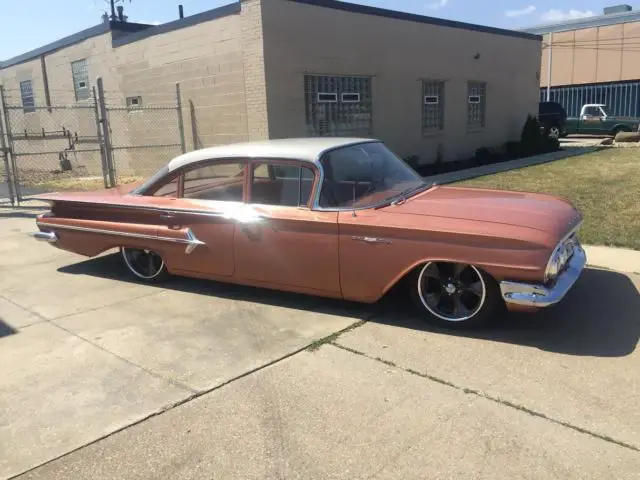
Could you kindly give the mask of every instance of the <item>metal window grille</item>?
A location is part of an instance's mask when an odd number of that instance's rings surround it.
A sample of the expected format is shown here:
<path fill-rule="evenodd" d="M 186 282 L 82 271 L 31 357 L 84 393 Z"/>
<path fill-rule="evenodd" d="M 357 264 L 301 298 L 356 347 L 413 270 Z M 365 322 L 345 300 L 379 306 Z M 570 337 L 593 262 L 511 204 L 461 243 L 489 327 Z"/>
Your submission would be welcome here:
<path fill-rule="evenodd" d="M 468 128 L 485 128 L 486 110 L 486 82 L 468 82 L 468 111 L 467 124 Z"/>
<path fill-rule="evenodd" d="M 311 136 L 355 136 L 368 137 L 372 135 L 372 92 L 371 77 L 357 76 L 337 76 L 305 75 L 304 84 L 307 133 Z"/>
<path fill-rule="evenodd" d="M 74 87 L 76 101 L 90 99 L 90 94 L 87 59 L 82 59 L 71 63 L 71 67 Z"/>
<path fill-rule="evenodd" d="M 428 133 L 443 130 L 444 126 L 444 81 L 423 81 L 423 97 L 422 120 L 422 129 L 423 133 Z"/>
<path fill-rule="evenodd" d="M 29 80 L 20 82 L 20 91 L 22 104 L 24 113 L 30 113 L 36 111 L 34 94 L 31 80 Z"/>

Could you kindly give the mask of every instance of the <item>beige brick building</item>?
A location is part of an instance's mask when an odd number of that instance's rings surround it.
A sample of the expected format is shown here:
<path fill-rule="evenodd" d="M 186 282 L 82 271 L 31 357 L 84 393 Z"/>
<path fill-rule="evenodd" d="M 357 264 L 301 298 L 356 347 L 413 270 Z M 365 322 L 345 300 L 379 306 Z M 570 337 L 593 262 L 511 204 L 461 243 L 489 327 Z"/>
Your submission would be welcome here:
<path fill-rule="evenodd" d="M 175 104 L 175 83 L 181 83 L 186 149 L 247 140 L 314 135 L 366 136 L 379 138 L 403 156 L 418 155 L 424 163 L 470 157 L 477 148 L 517 139 L 527 114 L 537 112 L 541 54 L 541 36 L 456 22 L 328 0 L 244 0 L 158 26 L 116 22 L 102 24 L 2 63 L 0 77 L 11 103 L 24 105 L 24 129 L 36 132 L 55 123 L 46 108 L 31 112 L 29 106 L 94 105 L 89 91 L 99 76 L 103 78 L 108 104 L 123 107 L 109 115 L 115 145 L 157 143 L 177 133 L 177 116 L 168 112 L 162 120 L 148 121 L 149 116 L 132 107 Z M 132 170 L 146 171 L 167 159 L 123 151 L 118 160 Z M 92 114 L 69 122 L 70 128 L 91 131 Z"/>

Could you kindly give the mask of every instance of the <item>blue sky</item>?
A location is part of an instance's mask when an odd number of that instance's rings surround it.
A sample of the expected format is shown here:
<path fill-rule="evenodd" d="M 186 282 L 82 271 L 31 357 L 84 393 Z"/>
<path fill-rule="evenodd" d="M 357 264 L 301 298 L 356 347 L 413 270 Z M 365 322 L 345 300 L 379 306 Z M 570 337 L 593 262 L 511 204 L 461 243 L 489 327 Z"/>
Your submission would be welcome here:
<path fill-rule="evenodd" d="M 622 3 L 630 3 L 636 10 L 640 3 L 617 0 L 528 0 L 495 0 L 485 1 L 463 0 L 351 0 L 352 2 L 420 14 L 506 28 L 519 28 L 571 18 L 601 14 L 605 6 Z M 12 12 L 5 17 L 7 10 L 5 6 L 0 34 L 0 60 L 5 60 L 99 23 L 101 14 L 108 6 L 106 0 L 10 0 Z M 125 11 L 131 21 L 143 23 L 162 23 L 177 19 L 179 2 L 184 5 L 186 16 L 229 3 L 232 0 L 130 0 L 124 0 Z"/>

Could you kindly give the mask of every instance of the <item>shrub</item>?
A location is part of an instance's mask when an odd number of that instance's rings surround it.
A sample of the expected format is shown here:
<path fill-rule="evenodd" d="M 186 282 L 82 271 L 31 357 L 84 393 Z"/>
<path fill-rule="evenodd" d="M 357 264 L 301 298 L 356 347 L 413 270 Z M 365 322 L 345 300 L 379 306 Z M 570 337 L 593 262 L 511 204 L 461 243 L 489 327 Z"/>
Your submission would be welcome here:
<path fill-rule="evenodd" d="M 543 136 L 537 119 L 531 115 L 528 115 L 521 132 L 520 149 L 521 154 L 525 156 L 534 155 L 538 153 L 543 145 Z"/>

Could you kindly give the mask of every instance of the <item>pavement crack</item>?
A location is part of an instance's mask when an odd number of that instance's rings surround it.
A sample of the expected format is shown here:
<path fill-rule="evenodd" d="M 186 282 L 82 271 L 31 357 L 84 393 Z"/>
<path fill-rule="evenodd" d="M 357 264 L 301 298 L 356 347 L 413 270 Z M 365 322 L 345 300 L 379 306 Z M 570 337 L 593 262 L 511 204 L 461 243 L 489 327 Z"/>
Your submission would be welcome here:
<path fill-rule="evenodd" d="M 165 381 L 173 386 L 183 389 L 194 395 L 198 391 L 190 387 L 185 384 L 159 374 L 124 357 L 83 336 L 76 333 L 60 325 L 54 320 L 50 320 L 49 323 L 54 326 L 75 337 L 97 348 L 102 351 L 111 355 L 128 364 L 141 370 L 155 378 Z"/>
<path fill-rule="evenodd" d="M 468 395 L 473 395 L 491 401 L 500 405 L 518 410 L 531 416 L 543 419 L 553 423 L 575 431 L 598 439 L 636 452 L 640 452 L 640 448 L 636 446 L 584 428 L 549 416 L 543 413 L 498 397 L 487 394 L 478 390 L 461 386 L 436 376 L 409 368 L 402 367 L 378 357 L 374 357 L 363 352 L 339 344 L 332 341 L 326 342 L 332 346 L 346 351 L 399 369 L 405 372 L 446 386 L 462 392 Z"/>
<path fill-rule="evenodd" d="M 273 360 L 245 372 L 217 385 L 204 390 L 196 391 L 186 387 L 192 393 L 188 396 L 175 402 L 168 404 L 149 414 L 131 423 L 99 437 L 65 453 L 26 470 L 15 475 L 7 480 L 12 480 L 29 473 L 54 462 L 60 460 L 73 454 L 78 451 L 97 443 L 123 431 L 136 426 L 150 419 L 163 414 L 198 398 L 223 388 L 237 381 L 275 365 L 305 351 L 309 351 L 311 347 L 317 344 L 322 345 L 344 333 L 352 330 L 364 324 L 368 320 L 361 320 L 337 332 L 317 341 L 299 348 Z M 103 348 L 84 338 L 71 332 L 52 321 L 48 321 L 57 327 L 103 350 Z M 135 364 L 106 350 L 105 351 L 135 366 Z M 148 372 L 154 375 L 158 376 L 152 372 Z M 139 367 L 146 371 L 143 367 Z"/>

